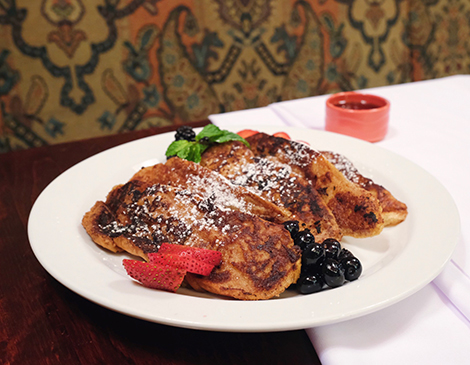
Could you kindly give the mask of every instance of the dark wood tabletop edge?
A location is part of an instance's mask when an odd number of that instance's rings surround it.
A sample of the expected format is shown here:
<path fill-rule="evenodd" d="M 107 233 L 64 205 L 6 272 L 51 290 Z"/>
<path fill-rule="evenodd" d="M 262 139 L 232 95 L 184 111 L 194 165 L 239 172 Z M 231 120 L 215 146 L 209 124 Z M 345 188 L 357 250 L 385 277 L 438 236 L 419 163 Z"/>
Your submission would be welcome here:
<path fill-rule="evenodd" d="M 53 171 L 48 171 L 47 177 L 45 176 L 35 179 L 35 186 L 36 196 L 32 198 L 35 200 L 41 191 L 60 174 L 79 162 L 96 154 L 125 143 L 154 135 L 166 133 L 174 131 L 182 125 L 173 125 L 169 126 L 157 127 L 106 136 L 103 136 L 40 147 L 9 152 L 4 154 L 0 154 L 0 186 L 5 187 L 12 186 L 16 183 L 12 179 L 30 179 L 38 177 L 27 174 L 32 172 L 35 175 L 34 171 L 40 169 L 36 165 L 44 164 L 49 168 L 51 164 L 55 164 Z M 188 123 L 184 124 L 195 128 L 204 126 L 211 123 L 208 119 L 200 121 Z M 0 208 L 3 205 L 0 196 Z"/>
<path fill-rule="evenodd" d="M 73 364 L 88 363 L 93 359 L 101 363 L 98 356 L 106 356 L 106 360 L 128 359 L 124 363 L 154 364 L 201 364 L 205 363 L 248 364 L 268 363 L 275 364 L 291 363 L 304 364 L 321 364 L 305 330 L 259 333 L 223 333 L 192 330 L 166 326 L 139 320 L 104 308 L 76 294 L 53 279 L 36 261 L 29 245 L 26 231 L 30 209 L 43 189 L 62 172 L 84 159 L 109 148 L 144 137 L 176 130 L 177 125 L 65 143 L 0 155 L 0 254 L 1 278 L 0 291 L 0 357 L 10 364 L 32 364 L 42 360 L 52 364 L 69 363 Z M 195 127 L 206 125 L 209 120 L 190 124 Z M 25 297 L 24 291 L 31 293 Z"/>
<path fill-rule="evenodd" d="M 97 153 L 124 143 L 150 136 L 175 131 L 181 126 L 180 124 L 167 126 L 155 127 L 111 135 L 101 136 L 77 140 L 34 148 L 18 150 L 0 154 L 0 164 L 11 159 L 16 159 L 18 160 L 31 158 L 37 155 L 41 156 L 45 154 L 52 154 L 65 150 L 74 150 L 78 146 L 86 144 L 95 146 L 96 151 L 93 153 Z M 197 122 L 189 122 L 184 124 L 194 128 L 201 127 L 211 123 L 209 119 L 205 119 Z"/>

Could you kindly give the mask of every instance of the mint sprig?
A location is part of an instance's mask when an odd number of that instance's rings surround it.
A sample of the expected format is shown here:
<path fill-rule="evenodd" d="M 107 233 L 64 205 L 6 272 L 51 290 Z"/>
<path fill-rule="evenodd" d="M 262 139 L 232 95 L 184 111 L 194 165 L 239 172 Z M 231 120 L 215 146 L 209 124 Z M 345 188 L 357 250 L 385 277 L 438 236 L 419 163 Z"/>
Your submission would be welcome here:
<path fill-rule="evenodd" d="M 212 145 L 216 143 L 223 143 L 231 141 L 240 141 L 249 147 L 248 142 L 237 134 L 226 130 L 222 130 L 218 127 L 212 124 L 209 124 L 202 129 L 196 136 L 194 141 L 180 140 L 172 142 L 167 149 L 166 154 L 167 157 L 173 156 L 177 156 L 184 159 L 198 163 L 201 161 L 201 157 L 204 151 Z"/>

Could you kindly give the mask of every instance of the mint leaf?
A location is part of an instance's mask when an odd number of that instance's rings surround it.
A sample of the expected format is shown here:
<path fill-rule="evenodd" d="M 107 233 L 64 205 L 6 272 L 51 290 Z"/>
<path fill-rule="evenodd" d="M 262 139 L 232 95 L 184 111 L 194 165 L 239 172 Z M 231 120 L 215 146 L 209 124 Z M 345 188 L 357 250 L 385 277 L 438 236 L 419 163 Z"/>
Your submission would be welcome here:
<path fill-rule="evenodd" d="M 230 141 L 238 141 L 242 142 L 248 147 L 249 147 L 249 143 L 243 138 L 237 134 L 232 132 L 224 131 L 222 132 L 226 132 L 224 134 L 218 137 L 213 141 L 217 143 L 222 143 Z"/>
<path fill-rule="evenodd" d="M 212 124 L 208 124 L 196 137 L 196 141 L 200 141 L 203 138 L 208 138 L 209 142 L 214 143 L 222 143 L 230 141 L 238 141 L 242 142 L 247 146 L 249 146 L 248 142 L 237 134 L 226 130 L 222 130 L 218 127 Z"/>
<path fill-rule="evenodd" d="M 209 147 L 208 145 L 204 145 L 196 142 L 192 142 L 193 144 L 190 149 L 188 156 L 186 158 L 187 160 L 199 163 L 201 160 L 202 153 Z"/>
<path fill-rule="evenodd" d="M 238 141 L 242 142 L 249 147 L 248 142 L 237 134 L 226 130 L 222 130 L 218 127 L 212 124 L 209 124 L 202 129 L 196 136 L 195 141 L 180 140 L 171 142 L 165 154 L 168 157 L 176 155 L 181 158 L 198 163 L 201 161 L 201 156 L 205 150 L 215 143 L 223 143 L 231 141 Z M 203 137 L 204 141 L 200 142 Z"/>
<path fill-rule="evenodd" d="M 201 161 L 201 156 L 204 151 L 210 146 L 204 145 L 196 142 L 192 142 L 185 140 L 179 140 L 177 141 L 173 141 L 169 146 L 165 154 L 168 157 L 173 156 L 177 156 L 184 159 L 198 163 Z"/>
<path fill-rule="evenodd" d="M 208 138 L 210 142 L 213 142 L 215 139 L 223 134 L 223 131 L 218 127 L 212 124 L 210 124 L 206 126 L 198 133 L 196 137 L 196 141 L 198 141 L 206 137 Z"/>
<path fill-rule="evenodd" d="M 191 142 L 190 142 L 186 140 L 180 140 L 176 141 L 173 141 L 169 146 L 165 154 L 168 157 L 180 154 L 185 154 L 187 149 L 188 149 Z"/>

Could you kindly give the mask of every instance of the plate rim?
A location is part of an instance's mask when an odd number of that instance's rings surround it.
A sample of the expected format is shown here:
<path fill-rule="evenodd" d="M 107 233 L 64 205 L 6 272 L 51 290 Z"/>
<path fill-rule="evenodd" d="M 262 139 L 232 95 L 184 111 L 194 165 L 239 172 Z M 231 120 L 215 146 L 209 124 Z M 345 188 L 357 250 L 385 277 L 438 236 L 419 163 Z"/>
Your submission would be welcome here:
<path fill-rule="evenodd" d="M 309 317 L 302 319 L 277 318 L 273 321 L 253 322 L 247 323 L 235 318 L 229 323 L 212 321 L 210 313 L 203 318 L 192 318 L 183 312 L 177 319 L 168 314 L 162 315 L 149 314 L 148 309 L 136 308 L 100 296 L 93 287 L 76 285 L 63 271 L 63 266 L 54 265 L 52 253 L 46 254 L 38 242 L 38 236 L 44 228 L 38 220 L 41 209 L 50 202 L 50 197 L 66 178 L 75 171 L 94 164 L 123 150 L 127 150 L 174 136 L 174 131 L 146 137 L 122 144 L 98 153 L 83 160 L 65 171 L 53 180 L 40 194 L 33 205 L 28 220 L 28 235 L 31 247 L 37 259 L 50 275 L 72 291 L 93 302 L 109 309 L 134 317 L 149 321 L 178 327 L 202 330 L 237 332 L 261 332 L 294 330 L 335 323 L 371 313 L 389 306 L 415 293 L 435 278 L 443 269 L 449 260 L 457 244 L 460 233 L 460 220 L 458 211 L 454 201 L 448 191 L 437 179 L 424 169 L 404 157 L 382 147 L 350 137 L 329 132 L 295 127 L 281 127 L 253 126 L 253 129 L 273 133 L 281 129 L 291 135 L 304 134 L 310 138 L 321 137 L 350 146 L 376 151 L 381 155 L 391 156 L 395 159 L 414 168 L 414 172 L 426 177 L 439 191 L 441 200 L 445 203 L 452 218 L 447 233 L 448 242 L 445 253 L 433 270 L 429 269 L 426 278 L 390 298 L 382 298 L 369 302 L 364 309 L 355 308 L 347 313 L 318 317 L 313 314 Z M 302 308 L 320 300 L 310 300 L 311 296 L 297 296 L 292 298 L 274 299 L 266 301 L 248 302 L 221 299 L 227 310 L 244 315 L 247 307 L 252 308 L 257 314 L 269 311 L 281 312 L 285 309 L 281 302 L 289 306 L 294 299 L 296 305 Z M 123 287 L 137 297 L 149 290 L 129 280 L 123 280 Z M 179 303 L 174 303 L 179 294 L 157 292 L 156 299 L 166 301 L 179 308 Z M 359 280 L 338 289 L 346 295 L 364 285 L 363 281 Z M 330 290 L 326 292 L 314 294 L 319 299 L 322 295 L 328 300 L 336 299 Z M 200 297 L 185 297 L 188 304 L 200 303 Z M 98 274 L 103 274 L 106 278 L 115 276 L 105 274 L 103 270 L 96 270 Z M 384 270 L 382 269 L 372 275 L 383 276 Z M 116 298 L 125 299 L 122 294 L 116 293 Z M 232 126 L 231 131 L 243 129 Z M 407 220 L 415 214 L 410 211 Z M 103 188 L 109 192 L 110 185 Z M 117 184 L 124 181 L 116 181 Z"/>

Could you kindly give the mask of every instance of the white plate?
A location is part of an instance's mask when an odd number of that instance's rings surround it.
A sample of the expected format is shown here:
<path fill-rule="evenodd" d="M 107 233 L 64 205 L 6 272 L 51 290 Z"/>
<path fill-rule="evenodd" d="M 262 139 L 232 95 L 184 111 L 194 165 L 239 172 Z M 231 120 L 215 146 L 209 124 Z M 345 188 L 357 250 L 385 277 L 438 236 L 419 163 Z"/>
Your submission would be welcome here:
<path fill-rule="evenodd" d="M 163 324 L 195 329 L 248 332 L 291 330 L 334 323 L 364 315 L 396 303 L 417 291 L 436 277 L 450 258 L 456 244 L 460 229 L 458 212 L 452 198 L 439 182 L 423 169 L 402 157 L 369 143 L 333 133 L 285 127 L 285 131 L 294 139 L 308 141 L 315 149 L 336 151 L 349 157 L 362 173 L 388 188 L 397 198 L 408 204 L 409 214 L 405 222 L 395 227 L 387 228 L 377 237 L 365 239 L 345 238 L 343 246 L 349 248 L 363 262 L 364 270 L 359 280 L 347 284 L 342 287 L 310 295 L 298 295 L 294 292 L 286 293 L 280 298 L 263 301 L 242 301 L 223 299 L 185 289 L 172 293 L 144 288 L 126 275 L 121 263 L 127 255 L 111 253 L 100 248 L 92 242 L 81 225 L 82 216 L 98 200 L 104 200 L 107 193 L 116 184 L 125 182 L 141 167 L 165 161 L 164 152 L 174 137 L 174 133 L 153 136 L 125 144 L 100 153 L 79 163 L 56 178 L 41 194 L 34 205 L 29 218 L 28 231 L 31 246 L 38 260 L 51 275 L 68 288 L 88 299 L 110 309 L 135 317 Z M 279 128 L 260 127 L 255 129 L 272 133 L 277 132 Z"/>

